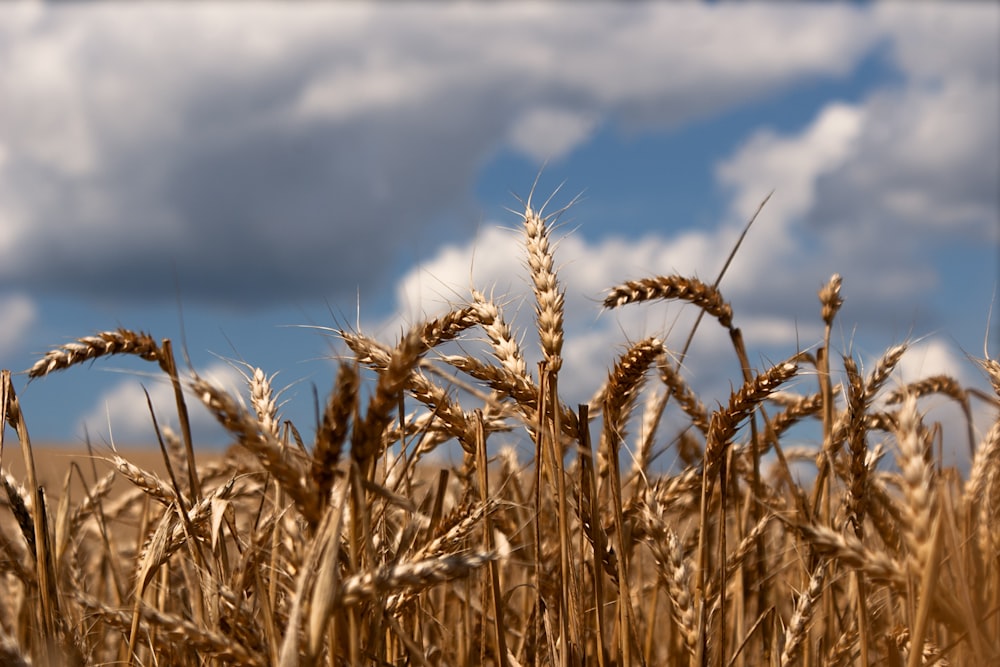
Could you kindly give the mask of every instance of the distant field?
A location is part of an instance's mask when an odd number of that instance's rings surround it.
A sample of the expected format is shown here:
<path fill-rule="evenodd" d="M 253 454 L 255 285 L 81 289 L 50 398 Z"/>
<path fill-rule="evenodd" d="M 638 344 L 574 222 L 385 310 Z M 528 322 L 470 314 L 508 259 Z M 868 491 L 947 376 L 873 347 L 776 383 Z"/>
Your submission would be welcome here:
<path fill-rule="evenodd" d="M 77 466 L 89 484 L 95 483 L 94 470 L 99 477 L 112 469 L 112 464 L 107 460 L 110 450 L 105 446 L 95 447 L 93 458 L 88 454 L 86 445 L 82 443 L 77 445 L 62 443 L 31 443 L 38 481 L 44 485 L 50 494 L 62 488 L 68 472 L 73 465 Z M 156 445 L 140 446 L 119 447 L 118 454 L 139 467 L 165 477 L 166 473 L 163 455 Z M 2 461 L 3 470 L 18 480 L 25 480 L 25 471 L 20 445 L 16 438 L 9 437 L 5 439 Z M 222 455 L 218 449 L 195 453 L 199 464 L 216 460 Z M 78 475 L 74 472 L 71 493 L 83 492 Z M 124 478 L 115 483 L 114 491 L 132 486 Z M 0 493 L 0 503 L 4 499 Z"/>
<path fill-rule="evenodd" d="M 86 489 L 94 486 L 96 481 L 113 470 L 113 465 L 108 459 L 110 452 L 106 447 L 96 448 L 93 457 L 88 455 L 85 444 L 76 445 L 47 443 L 39 445 L 33 443 L 32 450 L 38 483 L 45 488 L 47 501 L 51 509 L 56 507 L 63 494 L 67 478 L 71 471 L 69 491 L 71 504 L 76 505 L 86 498 Z M 131 446 L 118 449 L 119 456 L 139 467 L 154 474 L 169 482 L 161 452 L 154 446 Z M 27 479 L 20 445 L 16 438 L 6 438 L 2 458 L 2 471 L 20 484 L 25 484 Z M 12 513 L 8 510 L 9 502 L 5 493 L 0 489 L 0 528 L 9 535 L 17 530 Z M 123 493 L 136 487 L 128 479 L 118 474 L 106 496 L 111 501 Z M 217 461 L 222 454 L 216 450 L 209 450 L 196 457 L 200 465 Z"/>

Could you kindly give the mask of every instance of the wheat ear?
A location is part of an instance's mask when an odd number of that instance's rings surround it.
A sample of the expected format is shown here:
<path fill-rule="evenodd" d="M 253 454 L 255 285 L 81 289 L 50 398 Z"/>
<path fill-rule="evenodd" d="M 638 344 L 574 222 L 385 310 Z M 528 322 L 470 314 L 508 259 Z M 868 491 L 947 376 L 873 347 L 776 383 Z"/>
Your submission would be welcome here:
<path fill-rule="evenodd" d="M 808 631 L 808 624 L 812 617 L 824 583 L 827 567 L 825 563 L 820 563 L 816 568 L 810 578 L 806 589 L 799 597 L 785 633 L 785 642 L 780 658 L 780 663 L 782 667 L 795 663 L 800 652 Z"/>
<path fill-rule="evenodd" d="M 513 335 L 510 326 L 504 319 L 500 307 L 486 298 L 484 294 L 477 290 L 472 290 L 473 302 L 471 306 L 474 310 L 484 331 L 488 338 L 495 356 L 502 366 L 515 375 L 527 376 L 526 364 L 521 349 Z"/>
<path fill-rule="evenodd" d="M 929 459 L 928 442 L 917 409 L 917 397 L 909 396 L 903 402 L 899 415 L 899 422 L 896 438 L 899 449 L 899 464 L 906 500 L 904 530 L 910 553 L 909 562 L 918 578 L 928 565 L 935 499 L 934 490 L 935 486 L 933 470 Z"/>
<path fill-rule="evenodd" d="M 339 367 L 333 391 L 331 392 L 316 432 L 310 474 L 321 498 L 326 499 L 333 486 L 335 470 L 338 464 L 344 443 L 357 408 L 359 380 L 357 369 L 351 365 L 342 362 Z"/>
<path fill-rule="evenodd" d="M 604 301 L 604 307 L 610 309 L 631 303 L 636 303 L 658 299 L 679 300 L 690 302 L 716 318 L 722 326 L 732 329 L 732 307 L 724 301 L 718 289 L 695 278 L 671 275 L 628 281 L 609 290 Z"/>
<path fill-rule="evenodd" d="M 153 338 L 144 332 L 135 332 L 122 328 L 112 331 L 101 332 L 93 336 L 84 337 L 48 352 L 28 370 L 28 377 L 34 379 L 91 359 L 118 354 L 131 354 L 150 361 L 159 361 L 162 353 Z"/>
<path fill-rule="evenodd" d="M 550 230 L 548 220 L 532 209 L 529 200 L 523 215 L 525 241 L 531 278 L 536 302 L 536 319 L 541 348 L 549 370 L 555 373 L 560 369 L 562 362 L 561 352 L 563 343 L 564 293 L 559 287 L 554 267 L 554 257 L 549 241 Z"/>
<path fill-rule="evenodd" d="M 713 413 L 708 431 L 705 454 L 705 474 L 709 481 L 713 478 L 722 462 L 724 451 L 744 419 L 748 417 L 754 408 L 787 381 L 795 375 L 798 369 L 796 363 L 785 361 L 754 377 L 731 395 L 728 407 L 724 410 L 718 410 Z"/>

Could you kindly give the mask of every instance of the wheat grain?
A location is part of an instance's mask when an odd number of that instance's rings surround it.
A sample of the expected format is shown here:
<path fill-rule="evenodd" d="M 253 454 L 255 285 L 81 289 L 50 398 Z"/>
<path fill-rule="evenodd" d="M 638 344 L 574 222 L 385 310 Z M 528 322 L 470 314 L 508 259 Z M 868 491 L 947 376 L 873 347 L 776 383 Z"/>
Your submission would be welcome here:
<path fill-rule="evenodd" d="M 865 427 L 869 393 L 863 383 L 853 358 L 844 357 L 844 367 L 848 377 L 847 390 L 848 403 L 846 410 L 845 427 L 850 456 L 849 477 L 850 481 L 847 502 L 848 515 L 858 536 L 862 537 L 865 507 L 867 499 L 868 468 L 866 464 L 867 446 L 867 431 Z"/>
<path fill-rule="evenodd" d="M 164 637 L 157 639 L 167 646 L 172 644 L 205 656 L 213 656 L 225 661 L 249 667 L 263 667 L 266 663 L 233 639 L 176 615 L 163 612 L 147 606 L 142 606 L 140 611 L 143 621 L 154 626 Z M 114 627 L 127 632 L 133 622 L 126 612 L 113 609 L 79 591 L 75 596 L 80 604 L 91 614 Z"/>
<path fill-rule="evenodd" d="M 15 640 L 5 634 L 0 626 L 0 664 L 10 667 L 30 667 L 31 663 L 27 660 L 27 656 L 22 651 Z"/>
<path fill-rule="evenodd" d="M 783 362 L 756 376 L 731 395 L 728 407 L 724 410 L 718 410 L 713 413 L 708 433 L 705 455 L 706 467 L 706 477 L 712 479 L 719 467 L 726 448 L 743 420 L 747 418 L 752 410 L 772 392 L 777 390 L 779 386 L 793 377 L 797 371 L 797 365 L 791 362 Z"/>
<path fill-rule="evenodd" d="M 305 472 L 306 463 L 302 454 L 278 442 L 271 432 L 263 429 L 259 420 L 240 405 L 230 395 L 201 378 L 195 377 L 191 382 L 192 390 L 223 426 L 237 437 L 240 444 L 256 455 L 264 467 L 275 476 L 307 520 L 314 522 L 319 518 L 320 501 Z"/>
<path fill-rule="evenodd" d="M 357 371 L 352 365 L 342 363 L 339 367 L 334 388 L 329 397 L 316 434 L 310 473 L 321 498 L 327 498 L 333 485 L 335 469 L 339 461 L 342 448 L 348 434 L 351 421 L 357 408 L 359 379 Z"/>
<path fill-rule="evenodd" d="M 923 431 L 921 420 L 918 414 L 916 397 L 910 396 L 904 399 L 899 415 L 899 421 L 896 439 L 899 449 L 899 463 L 905 496 L 907 500 L 904 532 L 909 547 L 911 568 L 919 577 L 928 565 L 931 527 L 935 505 L 934 476 L 929 460 L 928 442 Z"/>
<path fill-rule="evenodd" d="M 875 551 L 866 547 L 854 535 L 844 535 L 825 526 L 805 524 L 797 524 L 793 526 L 819 554 L 827 555 L 842 561 L 849 566 L 861 570 L 873 581 L 886 583 L 899 588 L 906 588 L 905 567 L 886 553 Z"/>
<path fill-rule="evenodd" d="M 10 475 L 3 473 L 0 477 L 0 482 L 3 486 L 13 515 L 30 552 L 34 555 L 36 546 L 35 537 L 35 529 L 30 497 L 25 489 Z"/>
<path fill-rule="evenodd" d="M 686 650 L 693 656 L 697 641 L 697 622 L 693 596 L 691 590 L 691 565 L 684 556 L 679 539 L 673 530 L 667 527 L 657 504 L 647 504 L 642 508 L 641 517 L 649 536 L 647 542 L 657 562 L 660 579 L 666 587 L 672 603 L 672 614 L 681 631 Z"/>
<path fill-rule="evenodd" d="M 798 396 L 791 402 L 786 404 L 787 406 L 783 411 L 774 415 L 771 419 L 770 426 L 776 437 L 780 437 L 783 433 L 803 419 L 817 414 L 823 408 L 823 396 L 819 393 L 806 396 Z M 775 393 L 768 397 L 774 399 Z"/>
<path fill-rule="evenodd" d="M 865 385 L 864 394 L 864 399 L 866 403 L 871 403 L 877 393 L 885 383 L 907 350 L 907 346 L 904 344 L 891 347 L 882 355 L 876 363 L 875 367 L 869 376 Z"/>
<path fill-rule="evenodd" d="M 158 361 L 162 358 L 160 350 L 155 341 L 148 334 L 120 328 L 114 331 L 105 331 L 92 336 L 84 337 L 48 352 L 27 371 L 29 378 L 42 377 L 58 370 L 62 370 L 85 361 L 116 354 L 131 354 L 149 361 Z"/>
<path fill-rule="evenodd" d="M 723 327 L 732 328 L 732 307 L 724 301 L 718 289 L 693 278 L 672 275 L 628 281 L 609 290 L 604 300 L 604 307 L 610 309 L 629 304 L 659 299 L 688 301 L 716 318 Z"/>
<path fill-rule="evenodd" d="M 605 422 L 610 433 L 616 434 L 620 438 L 624 439 L 624 426 L 633 409 L 636 397 L 641 389 L 647 370 L 664 351 L 663 345 L 657 338 L 648 338 L 635 344 L 626 351 L 616 363 L 601 393 Z"/>
<path fill-rule="evenodd" d="M 665 362 L 658 365 L 660 377 L 678 404 L 691 420 L 691 424 L 704 434 L 708 434 L 709 420 L 707 411 L 704 405 L 690 388 L 676 369 L 670 364 Z"/>
<path fill-rule="evenodd" d="M 345 578 L 341 584 L 336 602 L 339 606 L 348 607 L 391 591 L 424 589 L 444 582 L 462 578 L 498 557 L 494 552 L 470 552 L 444 555 L 411 562 L 405 562 Z"/>
<path fill-rule="evenodd" d="M 227 500 L 234 495 L 235 479 L 219 487 L 203 499 L 188 512 L 188 525 L 199 532 L 194 535 L 188 534 L 185 522 L 180 519 L 175 507 L 171 507 L 162 516 L 157 530 L 143 546 L 138 557 L 137 584 L 140 591 L 145 589 L 156 569 L 165 563 L 168 558 L 179 549 L 183 547 L 188 539 L 204 539 L 212 537 L 204 531 L 204 526 L 215 516 L 217 504 Z"/>
<path fill-rule="evenodd" d="M 833 274 L 829 280 L 820 290 L 818 294 L 822 307 L 821 312 L 821 316 L 825 324 L 830 327 L 837 313 L 843 304 L 843 300 L 840 295 L 840 291 L 842 286 L 842 277 L 838 274 Z"/>
<path fill-rule="evenodd" d="M 164 505 L 168 506 L 178 501 L 176 494 L 170 485 L 162 480 L 155 474 L 142 469 L 114 453 L 108 460 L 114 465 L 117 471 L 147 495 Z M 187 499 L 180 499 L 183 504 L 188 505 Z"/>
<path fill-rule="evenodd" d="M 956 379 L 947 375 L 940 374 L 924 378 L 918 381 L 909 383 L 886 395 L 885 402 L 890 405 L 901 403 L 908 396 L 922 397 L 932 394 L 941 394 L 949 397 L 961 403 L 967 400 L 968 395 Z"/>
<path fill-rule="evenodd" d="M 279 428 L 280 420 L 275 393 L 271 384 L 276 374 L 267 376 L 261 368 L 253 368 L 248 382 L 250 389 L 250 397 L 251 405 L 263 430 L 268 432 L 277 439 L 279 435 Z"/>
<path fill-rule="evenodd" d="M 986 373 L 997 396 L 1000 397 L 1000 362 L 994 359 L 986 358 L 979 361 L 980 365 Z"/>
<path fill-rule="evenodd" d="M 554 267 L 554 258 L 549 242 L 550 231 L 547 218 L 543 218 L 539 212 L 533 211 L 529 201 L 523 215 L 523 223 L 528 262 L 536 303 L 536 322 L 541 347 L 547 366 L 551 372 L 557 373 L 562 365 L 561 355 L 563 342 L 564 294 L 560 289 Z"/>
<path fill-rule="evenodd" d="M 806 589 L 799 597 L 785 633 L 784 647 L 780 657 L 780 663 L 783 667 L 794 663 L 800 652 L 807 633 L 807 626 L 810 621 L 815 610 L 815 605 L 821 594 L 827 568 L 825 563 L 821 563 L 811 575 Z"/>
<path fill-rule="evenodd" d="M 944 656 L 941 650 L 932 642 L 924 642 L 922 652 L 918 660 L 920 664 L 926 667 L 949 667 L 950 663 Z M 890 636 L 901 653 L 904 660 L 908 657 L 912 649 L 910 639 L 910 632 L 907 628 L 901 627 L 897 627 L 891 632 Z"/>
<path fill-rule="evenodd" d="M 490 342 L 495 356 L 502 366 L 514 375 L 527 376 L 526 364 L 521 349 L 513 335 L 510 327 L 505 321 L 499 307 L 477 290 L 472 290 L 473 302 L 471 306 L 480 322 Z"/>

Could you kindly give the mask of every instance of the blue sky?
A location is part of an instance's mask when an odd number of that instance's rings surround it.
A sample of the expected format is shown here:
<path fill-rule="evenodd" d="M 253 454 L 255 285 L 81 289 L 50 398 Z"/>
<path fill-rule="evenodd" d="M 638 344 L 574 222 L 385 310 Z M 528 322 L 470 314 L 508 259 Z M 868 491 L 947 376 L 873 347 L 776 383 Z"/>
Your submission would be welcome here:
<path fill-rule="evenodd" d="M 560 4 L 248 5 L 97 4 L 7 5 L 0 9 L 0 355 L 1 367 L 23 371 L 49 348 L 120 325 L 184 343 L 196 369 L 240 390 L 233 358 L 262 368 L 285 387 L 284 415 L 308 433 L 313 422 L 313 386 L 323 397 L 331 385 L 336 341 L 316 328 L 356 324 L 390 342 L 402 327 L 468 296 L 469 283 L 503 296 L 530 352 L 535 345 L 513 209 L 540 173 L 536 202 L 555 192 L 554 209 L 582 195 L 563 217 L 557 254 L 567 295 L 567 342 L 562 384 L 572 402 L 590 397 L 625 342 L 653 334 L 682 346 L 690 313 L 670 303 L 601 313 L 602 290 L 625 279 L 676 272 L 713 280 L 742 225 L 769 191 L 775 190 L 721 286 L 757 364 L 778 360 L 818 342 L 821 331 L 816 291 L 835 271 L 843 275 L 845 301 L 834 341 L 869 365 L 886 347 L 910 339 L 902 380 L 945 372 L 974 387 L 986 384 L 969 355 L 981 357 L 993 307 L 991 356 L 999 355 L 1000 223 L 1000 10 L 996 4 Z M 172 422 L 167 389 L 138 360 L 106 359 L 29 383 L 24 375 L 14 377 L 33 438 L 40 441 L 149 442 L 153 436 L 140 385 L 151 389 L 161 421 Z M 687 374 L 709 403 L 725 400 L 739 373 L 725 334 L 705 327 L 687 361 Z M 217 446 L 226 438 L 198 414 L 200 442 Z M 923 406 L 949 420 L 943 400 Z M 795 390 L 813 390 L 805 377 Z"/>

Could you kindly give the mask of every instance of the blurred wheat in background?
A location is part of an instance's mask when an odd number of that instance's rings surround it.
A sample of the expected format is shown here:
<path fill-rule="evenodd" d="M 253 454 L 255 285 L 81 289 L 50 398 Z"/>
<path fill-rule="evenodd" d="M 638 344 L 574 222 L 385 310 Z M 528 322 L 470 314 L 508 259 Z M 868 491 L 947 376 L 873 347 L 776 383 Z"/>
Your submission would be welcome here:
<path fill-rule="evenodd" d="M 58 406 L 21 405 L 8 370 L 2 376 L 3 486 L 0 531 L 0 663 L 4 665 L 784 665 L 987 665 L 1000 661 L 1000 534 L 1000 419 L 975 436 L 970 401 L 999 405 L 1000 362 L 979 360 L 998 397 L 967 390 L 943 374 L 905 385 L 892 377 L 907 345 L 891 346 L 867 374 L 854 357 L 831 351 L 830 333 L 843 300 L 839 275 L 820 288 L 817 308 L 826 336 L 772 364 L 754 368 L 721 284 L 673 274 L 623 282 L 607 290 L 604 308 L 657 308 L 662 300 L 686 303 L 728 334 L 742 370 L 726 403 L 707 405 L 686 382 L 685 352 L 691 340 L 626 339 L 619 358 L 588 404 L 566 405 L 559 392 L 564 301 L 550 237 L 555 216 L 533 208 L 529 197 L 523 213 L 523 233 L 542 363 L 529 369 L 518 332 L 505 319 L 502 301 L 478 289 L 438 317 L 415 323 L 391 345 L 347 327 L 335 331 L 345 351 L 314 425 L 284 422 L 270 369 L 243 367 L 247 387 L 239 395 L 178 366 L 171 342 L 125 328 L 89 336 L 45 354 L 26 374 L 34 380 L 107 355 L 135 355 L 156 365 L 174 386 L 179 432 L 157 427 L 167 474 L 144 469 L 113 452 L 96 453 L 110 467 L 105 474 L 77 469 L 62 487 L 41 486 L 34 468 L 28 424 Z M 191 400 L 206 406 L 233 439 L 226 457 L 198 464 L 187 413 Z M 923 418 L 920 400 L 933 393 L 960 404 L 969 428 L 954 434 Z M 974 452 L 969 475 L 941 466 L 940 450 L 967 444 Z M 821 433 L 821 448 L 805 451 L 787 433 L 804 421 Z M 497 446 L 494 433 L 526 433 L 534 452 Z M 446 467 L 435 452 L 457 442 L 462 461 Z M 668 404 L 685 417 L 683 428 L 665 433 Z M 464 353 L 461 342 L 486 341 L 487 354 Z M 25 459 L 22 480 L 7 473 L 14 457 Z M 115 478 L 128 479 L 129 491 L 110 493 Z M 677 465 L 653 465 L 668 448 Z"/>

